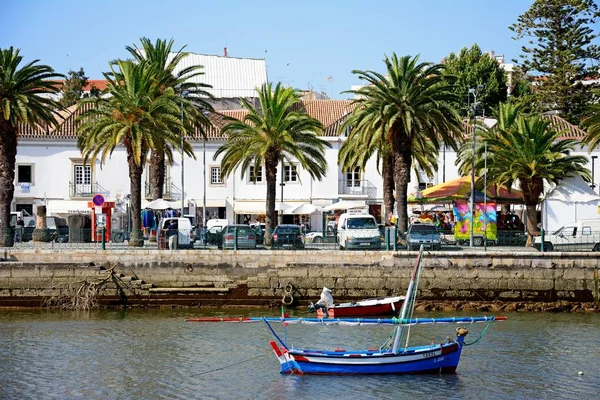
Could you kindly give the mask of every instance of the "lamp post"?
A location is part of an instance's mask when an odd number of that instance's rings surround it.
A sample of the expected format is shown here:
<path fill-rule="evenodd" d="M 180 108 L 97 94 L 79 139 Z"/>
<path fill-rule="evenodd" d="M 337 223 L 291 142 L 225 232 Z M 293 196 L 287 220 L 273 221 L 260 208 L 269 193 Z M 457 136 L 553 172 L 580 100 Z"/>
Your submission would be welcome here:
<path fill-rule="evenodd" d="M 595 192 L 595 186 L 596 188 L 595 181 L 595 166 L 594 168 L 595 162 L 595 158 L 596 160 L 598 156 L 591 156 L 592 166 L 591 170 L 592 176 L 592 181 L 590 186 Z"/>
<path fill-rule="evenodd" d="M 184 113 L 183 100 L 189 92 L 184 90 L 181 94 L 182 99 L 181 104 L 181 121 L 182 125 L 181 138 L 180 148 L 181 154 L 181 218 L 184 214 L 184 196 L 185 198 L 184 191 L 184 133 L 185 131 L 183 127 L 184 121 Z"/>
<path fill-rule="evenodd" d="M 204 185 L 203 190 L 203 202 L 202 217 L 203 229 L 206 229 L 206 189 L 207 185 L 206 182 L 207 178 L 206 173 L 206 136 L 203 135 L 203 181 Z"/>
<path fill-rule="evenodd" d="M 283 201 L 284 197 L 283 196 L 283 192 L 285 184 L 285 183 L 284 161 L 282 157 L 281 164 L 281 184 L 280 182 L 281 190 L 281 201 L 279 213 L 278 223 L 279 225 L 283 224 Z"/>
<path fill-rule="evenodd" d="M 471 207 L 470 220 L 470 247 L 474 247 L 474 225 L 475 203 L 474 173 L 475 165 L 476 132 L 476 119 L 477 97 L 478 91 L 482 89 L 484 85 L 479 85 L 475 88 L 470 88 L 468 92 L 473 95 L 474 99 L 473 106 L 473 129 L 472 146 L 471 169 L 471 194 L 470 203 Z"/>

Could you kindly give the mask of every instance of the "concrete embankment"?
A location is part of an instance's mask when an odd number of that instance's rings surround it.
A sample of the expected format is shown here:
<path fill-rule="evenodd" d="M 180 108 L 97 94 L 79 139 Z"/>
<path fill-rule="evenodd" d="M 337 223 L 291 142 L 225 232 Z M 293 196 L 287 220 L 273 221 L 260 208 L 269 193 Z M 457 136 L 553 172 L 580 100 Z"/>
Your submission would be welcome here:
<path fill-rule="evenodd" d="M 75 250 L 6 249 L 0 256 L 0 307 L 43 306 L 48 299 L 62 295 L 67 295 L 84 282 L 106 282 L 98 287 L 100 304 L 114 307 L 121 304 L 159 306 L 238 306 L 279 305 L 283 302 L 304 307 L 309 300 L 317 300 L 323 286 L 334 289 L 334 296 L 337 301 L 402 294 L 406 291 L 417 252 L 325 251 L 299 251 L 137 250 L 131 249 L 111 251 Z M 530 304 L 583 303 L 593 308 L 599 301 L 599 271 L 600 257 L 595 253 L 558 253 L 481 251 L 477 252 L 433 252 L 424 254 L 418 297 L 424 304 L 446 303 L 457 309 L 453 304 L 471 302 L 494 304 L 526 303 Z"/>

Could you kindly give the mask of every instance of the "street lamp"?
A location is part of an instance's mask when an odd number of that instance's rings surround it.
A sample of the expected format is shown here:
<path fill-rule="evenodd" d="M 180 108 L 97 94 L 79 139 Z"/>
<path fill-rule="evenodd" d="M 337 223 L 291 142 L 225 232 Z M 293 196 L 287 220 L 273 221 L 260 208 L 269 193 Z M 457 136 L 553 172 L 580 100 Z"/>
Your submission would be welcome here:
<path fill-rule="evenodd" d="M 591 156 L 592 166 L 591 173 L 592 171 L 592 181 L 590 186 L 595 192 L 595 186 L 596 188 L 595 181 L 595 168 L 594 166 L 595 162 L 595 158 L 596 160 L 598 156 Z"/>
<path fill-rule="evenodd" d="M 479 85 L 475 88 L 469 88 L 468 93 L 473 95 L 474 99 L 473 106 L 473 129 L 472 146 L 471 169 L 471 194 L 470 203 L 471 207 L 470 220 L 470 247 L 474 247 L 474 225 L 475 203 L 474 173 L 475 165 L 475 158 L 476 136 L 476 119 L 477 97 L 479 90 L 483 89 L 483 85 Z"/>
<path fill-rule="evenodd" d="M 185 130 L 183 126 L 184 122 L 184 113 L 183 100 L 189 92 L 184 90 L 181 94 L 182 99 L 181 104 L 181 121 L 182 125 L 181 138 L 180 148 L 181 152 L 181 217 L 185 216 L 184 215 L 184 176 L 184 134 Z"/>
<path fill-rule="evenodd" d="M 281 184 L 280 182 L 281 189 L 281 203 L 279 207 L 280 208 L 279 212 L 278 225 L 282 225 L 283 223 L 283 203 L 284 197 L 283 192 L 285 184 L 285 183 L 284 161 L 282 157 L 281 164 Z"/>

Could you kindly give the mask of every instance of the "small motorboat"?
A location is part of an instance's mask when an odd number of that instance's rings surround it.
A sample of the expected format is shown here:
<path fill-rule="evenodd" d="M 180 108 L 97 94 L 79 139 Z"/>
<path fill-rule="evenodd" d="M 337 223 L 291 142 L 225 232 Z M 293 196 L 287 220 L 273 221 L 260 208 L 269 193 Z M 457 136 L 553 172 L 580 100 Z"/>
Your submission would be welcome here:
<path fill-rule="evenodd" d="M 366 316 L 395 314 L 401 309 L 405 296 L 395 296 L 367 299 L 355 302 L 334 303 L 331 294 L 331 290 L 327 288 L 323 288 L 320 300 L 315 304 L 311 302 L 308 308 L 309 312 L 316 312 L 318 318 L 336 318 L 343 317 Z M 324 311 L 327 310 L 327 315 Z"/>

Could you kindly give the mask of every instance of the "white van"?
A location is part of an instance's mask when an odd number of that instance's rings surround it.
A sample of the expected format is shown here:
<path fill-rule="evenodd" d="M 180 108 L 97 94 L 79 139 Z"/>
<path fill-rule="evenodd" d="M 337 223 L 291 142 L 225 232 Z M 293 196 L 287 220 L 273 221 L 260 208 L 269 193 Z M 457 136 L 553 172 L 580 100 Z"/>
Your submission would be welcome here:
<path fill-rule="evenodd" d="M 363 213 L 342 213 L 339 218 L 337 229 L 338 243 L 341 249 L 381 249 L 381 243 L 380 234 L 376 220 L 372 215 Z"/>
<path fill-rule="evenodd" d="M 182 217 L 184 218 L 163 218 L 160 220 L 158 244 L 159 242 L 159 248 L 169 248 L 169 237 L 176 235 L 177 239 L 177 248 L 193 248 L 194 244 L 194 234 L 191 222 L 188 218 Z"/>
<path fill-rule="evenodd" d="M 544 251 L 550 251 L 556 250 L 559 251 L 578 251 L 585 250 L 600 251 L 600 219 L 584 219 L 566 224 L 555 232 L 544 235 Z M 537 236 L 534 241 L 534 247 L 541 251 L 541 236 Z"/>

